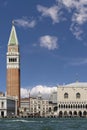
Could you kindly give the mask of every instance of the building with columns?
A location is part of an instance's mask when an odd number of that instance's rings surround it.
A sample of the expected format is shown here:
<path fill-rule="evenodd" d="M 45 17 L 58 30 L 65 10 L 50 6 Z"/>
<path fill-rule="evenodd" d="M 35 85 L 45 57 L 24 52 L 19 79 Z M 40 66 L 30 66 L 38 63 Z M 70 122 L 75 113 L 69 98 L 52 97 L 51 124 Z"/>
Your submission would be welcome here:
<path fill-rule="evenodd" d="M 86 117 L 87 115 L 87 83 L 83 82 L 76 82 L 74 83 L 73 83 L 61 86 L 58 86 L 57 91 L 57 107 L 58 105 L 57 115 L 61 117 L 66 116 L 77 116 L 81 117 L 82 116 Z"/>
<path fill-rule="evenodd" d="M 12 27 L 8 43 L 7 58 L 7 96 L 16 96 L 18 99 L 18 109 L 20 106 L 20 60 L 19 45 L 18 40 L 14 24 L 13 23 Z"/>

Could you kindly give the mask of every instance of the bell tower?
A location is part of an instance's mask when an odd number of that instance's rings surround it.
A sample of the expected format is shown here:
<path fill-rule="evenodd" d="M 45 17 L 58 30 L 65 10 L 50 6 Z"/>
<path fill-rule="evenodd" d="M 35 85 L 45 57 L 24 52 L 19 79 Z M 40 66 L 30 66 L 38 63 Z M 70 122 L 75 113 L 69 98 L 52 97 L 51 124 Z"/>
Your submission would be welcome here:
<path fill-rule="evenodd" d="M 12 24 L 12 27 L 8 43 L 7 58 L 7 95 L 10 96 L 16 96 L 18 100 L 18 109 L 20 106 L 20 58 L 19 49 L 19 45 L 16 32 L 14 24 L 14 21 Z"/>

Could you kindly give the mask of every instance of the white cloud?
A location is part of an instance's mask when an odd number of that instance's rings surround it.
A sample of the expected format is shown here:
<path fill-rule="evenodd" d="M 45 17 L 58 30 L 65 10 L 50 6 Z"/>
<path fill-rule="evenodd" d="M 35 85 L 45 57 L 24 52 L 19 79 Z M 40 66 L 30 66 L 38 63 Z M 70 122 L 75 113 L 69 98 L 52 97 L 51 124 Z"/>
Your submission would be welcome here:
<path fill-rule="evenodd" d="M 87 22 L 87 8 L 83 7 L 81 9 L 80 7 L 77 11 L 77 12 L 74 13 L 72 17 L 72 22 L 74 22 L 80 25 L 81 25 Z"/>
<path fill-rule="evenodd" d="M 45 98 L 49 97 L 49 96 L 52 92 L 57 91 L 57 87 L 51 87 L 40 85 L 38 85 L 34 87 L 30 90 L 27 88 L 21 88 L 21 97 L 29 97 L 29 93 L 30 91 L 30 95 L 33 96 L 37 96 L 39 93 L 40 92 L 43 98 Z"/>
<path fill-rule="evenodd" d="M 63 9 L 66 9 L 70 14 L 71 12 L 71 22 L 70 29 L 73 34 L 76 38 L 76 39 L 80 40 L 82 39 L 82 35 L 84 31 L 80 28 L 85 23 L 87 23 L 87 0 L 56 0 L 57 4 L 54 5 L 50 7 L 46 7 L 39 5 L 37 5 L 37 10 L 41 13 L 43 17 L 50 17 L 53 21 L 53 23 L 56 23 L 61 22 L 59 21 L 66 19 L 62 17 L 63 16 L 61 15 L 65 13 Z"/>
<path fill-rule="evenodd" d="M 87 22 L 87 0 L 60 0 L 58 1 L 62 4 L 62 8 L 63 6 L 69 10 L 72 10 L 73 8 L 72 21 L 73 22 L 74 22 L 78 24 L 85 24 L 83 23 Z"/>
<path fill-rule="evenodd" d="M 76 39 L 81 40 L 82 40 L 83 31 L 80 26 L 76 25 L 74 24 L 76 23 L 72 23 L 70 27 L 70 29 L 73 34 L 76 38 Z"/>
<path fill-rule="evenodd" d="M 49 50 L 53 50 L 57 48 L 58 48 L 58 44 L 57 41 L 58 43 L 58 38 L 54 36 L 46 35 L 41 37 L 40 36 L 39 42 L 40 40 L 40 46 L 48 49 Z"/>
<path fill-rule="evenodd" d="M 20 19 L 16 19 L 14 20 L 15 24 L 21 27 L 27 28 L 31 28 L 35 27 L 36 23 L 36 21 L 35 20 L 31 20 L 27 18 L 24 17 Z"/>
<path fill-rule="evenodd" d="M 63 10 L 63 8 L 65 8 L 70 12 L 71 11 L 72 12 L 71 21 L 72 22 L 70 28 L 70 29 L 75 37 L 77 38 L 75 39 L 81 40 L 82 38 L 83 30 L 81 28 L 82 25 L 87 22 L 87 0 L 55 0 L 63 6 L 61 6 Z"/>
<path fill-rule="evenodd" d="M 50 17 L 53 21 L 53 23 L 58 23 L 60 20 L 60 14 L 61 16 L 60 8 L 59 7 L 55 5 L 49 8 L 39 5 L 37 5 L 37 10 L 42 13 L 42 16 L 45 17 Z"/>
<path fill-rule="evenodd" d="M 29 94 L 30 90 L 26 88 L 21 88 L 21 97 L 29 97 Z"/>
<path fill-rule="evenodd" d="M 61 6 L 65 6 L 65 8 L 67 8 L 69 10 L 73 8 L 78 7 L 78 0 L 55 0 L 59 3 L 63 5 Z"/>
<path fill-rule="evenodd" d="M 87 58 L 77 58 L 79 59 L 75 58 L 77 59 L 72 59 L 72 61 L 68 64 L 74 66 L 78 66 L 87 64 Z"/>
<path fill-rule="evenodd" d="M 56 91 L 56 87 L 50 87 L 39 85 L 31 89 L 31 94 L 34 95 L 39 93 L 39 92 L 43 95 L 49 95 L 52 91 Z"/>

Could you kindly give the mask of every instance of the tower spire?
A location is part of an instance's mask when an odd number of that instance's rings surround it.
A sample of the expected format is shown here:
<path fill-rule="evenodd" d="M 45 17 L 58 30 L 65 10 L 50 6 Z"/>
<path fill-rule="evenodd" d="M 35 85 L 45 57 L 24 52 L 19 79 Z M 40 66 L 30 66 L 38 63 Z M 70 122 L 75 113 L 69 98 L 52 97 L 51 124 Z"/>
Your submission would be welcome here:
<path fill-rule="evenodd" d="M 14 24 L 14 19 L 12 22 L 12 27 L 9 39 L 8 44 L 9 45 L 18 45 L 18 40 L 15 27 Z"/>
<path fill-rule="evenodd" d="M 13 19 L 12 21 L 12 25 L 14 26 L 14 22 L 15 23 Z"/>

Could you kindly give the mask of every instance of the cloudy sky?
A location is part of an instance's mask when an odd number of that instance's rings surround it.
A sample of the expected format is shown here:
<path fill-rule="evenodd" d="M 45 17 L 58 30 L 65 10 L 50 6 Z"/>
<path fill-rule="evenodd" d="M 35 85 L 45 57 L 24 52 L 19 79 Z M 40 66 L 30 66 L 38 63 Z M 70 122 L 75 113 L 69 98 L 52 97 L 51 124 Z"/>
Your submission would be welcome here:
<path fill-rule="evenodd" d="M 31 89 L 32 94 L 33 93 L 40 90 L 42 92 L 49 92 L 49 88 L 50 89 L 60 84 L 66 84 L 77 81 L 78 80 L 82 82 L 87 82 L 87 0 L 31 0 L 0 0 L 0 69 L 1 67 L 0 74 L 0 91 L 6 91 L 6 58 L 7 46 L 10 33 L 12 25 L 12 20 L 14 20 L 18 38 L 20 46 L 21 62 L 21 86 L 23 94 L 23 95 L 27 94 L 27 90 Z"/>

